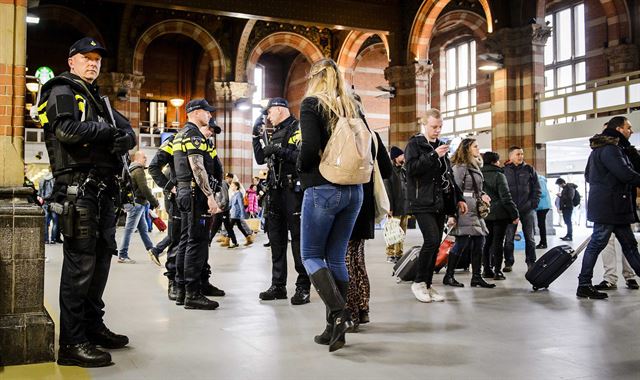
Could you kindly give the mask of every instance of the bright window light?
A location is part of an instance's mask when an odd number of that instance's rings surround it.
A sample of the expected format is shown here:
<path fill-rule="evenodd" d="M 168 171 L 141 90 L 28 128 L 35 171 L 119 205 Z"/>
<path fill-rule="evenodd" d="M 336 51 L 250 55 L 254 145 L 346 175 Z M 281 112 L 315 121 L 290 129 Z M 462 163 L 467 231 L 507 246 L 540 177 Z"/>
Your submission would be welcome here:
<path fill-rule="evenodd" d="M 26 22 L 30 24 L 38 24 L 40 19 L 38 18 L 40 17 L 32 16 L 26 16 Z"/>

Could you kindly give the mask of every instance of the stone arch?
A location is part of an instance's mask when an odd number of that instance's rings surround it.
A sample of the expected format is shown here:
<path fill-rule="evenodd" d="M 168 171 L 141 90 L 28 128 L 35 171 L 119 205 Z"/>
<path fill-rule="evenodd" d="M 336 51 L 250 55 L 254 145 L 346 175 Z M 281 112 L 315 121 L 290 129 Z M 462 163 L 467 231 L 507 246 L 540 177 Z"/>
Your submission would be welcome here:
<path fill-rule="evenodd" d="M 425 0 L 422 4 L 414 19 L 410 34 L 407 55 L 407 61 L 412 62 L 418 60 L 427 58 L 420 55 L 421 52 L 428 52 L 430 40 L 432 36 L 434 26 L 438 17 L 442 11 L 451 0 Z M 485 15 L 487 29 L 487 33 L 492 33 L 493 29 L 493 19 L 488 0 L 479 0 Z"/>
<path fill-rule="evenodd" d="M 456 26 L 461 24 L 469 29 L 477 40 L 482 40 L 487 37 L 487 29 L 486 20 L 478 14 L 474 12 L 463 10 L 457 10 L 447 13 L 443 16 L 438 18 L 434 26 L 435 31 L 433 35 L 434 36 L 438 34 L 442 31 L 446 31 L 450 27 Z"/>
<path fill-rule="evenodd" d="M 213 78 L 216 80 L 224 80 L 226 68 L 225 58 L 218 42 L 201 26 L 186 20 L 172 19 L 157 23 L 146 30 L 138 40 L 135 47 L 133 57 L 133 73 L 137 75 L 143 75 L 143 64 L 145 51 L 151 42 L 155 39 L 163 35 L 170 34 L 180 34 L 191 38 L 200 44 L 205 52 L 210 56 L 211 60 Z"/>
<path fill-rule="evenodd" d="M 247 46 L 249 39 L 257 20 L 248 20 L 243 30 L 238 46 L 237 58 L 236 62 L 235 75 L 235 79 L 238 81 L 245 79 L 245 68 L 246 62 L 244 58 L 246 55 Z"/>
<path fill-rule="evenodd" d="M 276 32 L 262 39 L 252 50 L 246 65 L 246 74 L 248 82 L 253 83 L 253 72 L 262 53 L 275 46 L 284 45 L 295 49 L 305 56 L 310 63 L 313 63 L 325 57 L 324 56 L 319 48 L 304 36 L 289 32 Z"/>
<path fill-rule="evenodd" d="M 109 46 L 106 45 L 104 38 L 97 27 L 91 20 L 81 13 L 74 9 L 58 5 L 43 5 L 38 7 L 38 17 L 43 20 L 51 20 L 68 24 L 86 36 L 92 37 L 94 38 L 109 50 Z"/>
<path fill-rule="evenodd" d="M 375 33 L 368 32 L 356 31 L 354 30 L 349 33 L 342 45 L 338 55 L 337 64 L 342 71 L 345 77 L 354 69 L 356 63 L 355 61 L 362 46 L 366 40 Z M 384 45 L 388 59 L 390 59 L 388 39 L 386 35 L 382 34 L 378 34 Z"/>

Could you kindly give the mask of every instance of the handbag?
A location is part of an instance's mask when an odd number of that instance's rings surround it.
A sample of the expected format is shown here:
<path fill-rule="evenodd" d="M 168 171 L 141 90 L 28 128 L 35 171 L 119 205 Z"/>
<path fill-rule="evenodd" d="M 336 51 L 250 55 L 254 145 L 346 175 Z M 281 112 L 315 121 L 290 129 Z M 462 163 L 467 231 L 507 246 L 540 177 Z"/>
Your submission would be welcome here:
<path fill-rule="evenodd" d="M 405 238 L 405 233 L 402 229 L 400 225 L 400 219 L 396 218 L 389 218 L 384 226 L 383 234 L 386 245 L 389 246 L 399 243 L 403 242 Z"/>
<path fill-rule="evenodd" d="M 374 200 L 375 206 L 375 223 L 380 223 L 389 212 L 390 210 L 390 203 L 383 180 L 381 176 L 377 159 L 374 158 L 373 179 Z M 375 148 L 376 156 L 377 158 L 378 146 L 377 135 L 373 133 L 373 139 Z"/>
<path fill-rule="evenodd" d="M 470 173 L 472 184 L 474 191 L 474 197 L 476 201 L 476 207 L 477 215 L 482 219 L 486 218 L 490 212 L 490 205 L 482 199 L 482 195 L 479 189 L 475 179 L 473 173 Z"/>

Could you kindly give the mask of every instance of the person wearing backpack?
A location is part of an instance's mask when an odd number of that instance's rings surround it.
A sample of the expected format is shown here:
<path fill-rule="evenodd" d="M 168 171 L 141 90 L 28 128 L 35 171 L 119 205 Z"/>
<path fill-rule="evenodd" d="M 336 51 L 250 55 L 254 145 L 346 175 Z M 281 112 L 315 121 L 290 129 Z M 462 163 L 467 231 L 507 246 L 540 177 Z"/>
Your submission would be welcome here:
<path fill-rule="evenodd" d="M 557 185 L 561 187 L 561 193 L 557 194 L 560 200 L 560 209 L 562 213 L 563 219 L 567 227 L 567 231 L 566 236 L 559 238 L 564 241 L 572 241 L 572 234 L 573 230 L 572 223 L 572 214 L 575 206 L 579 205 L 580 200 L 580 196 L 577 190 L 577 185 L 571 183 L 567 183 L 563 178 L 558 178 L 555 183 Z"/>
<path fill-rule="evenodd" d="M 315 337 L 314 341 L 319 344 L 328 344 L 330 353 L 345 345 L 345 332 L 353 326 L 346 302 L 349 283 L 349 277 L 345 260 L 347 246 L 363 200 L 363 183 L 369 182 L 373 163 L 370 150 L 372 142 L 371 134 L 360 117 L 359 103 L 347 89 L 336 63 L 330 59 L 323 59 L 313 64 L 309 71 L 307 91 L 301 105 L 301 124 L 302 140 L 297 165 L 304 194 L 301 221 L 301 250 L 303 262 L 313 284 L 326 307 L 326 327 L 323 333 Z M 327 170 L 326 164 L 333 162 L 325 157 L 333 156 L 342 141 L 335 138 L 343 133 L 347 137 L 346 122 L 361 134 L 352 134 L 349 145 L 342 145 L 346 150 L 342 156 L 345 160 L 338 170 L 353 166 L 353 155 L 356 151 L 368 155 L 367 169 L 356 172 L 342 172 L 346 176 L 335 179 L 333 170 Z M 342 179 L 350 177 L 367 177 L 359 183 L 342 184 Z M 369 145 L 363 147 L 363 141 L 357 137 L 362 137 Z"/>

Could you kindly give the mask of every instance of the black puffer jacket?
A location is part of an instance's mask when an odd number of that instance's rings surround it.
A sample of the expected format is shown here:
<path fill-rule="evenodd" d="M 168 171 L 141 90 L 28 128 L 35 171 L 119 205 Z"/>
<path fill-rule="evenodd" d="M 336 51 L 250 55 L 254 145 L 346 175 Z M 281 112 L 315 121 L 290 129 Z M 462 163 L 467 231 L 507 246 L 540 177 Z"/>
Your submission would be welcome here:
<path fill-rule="evenodd" d="M 536 171 L 533 167 L 525 163 L 518 165 L 511 163 L 504 166 L 504 173 L 507 179 L 511 195 L 521 215 L 536 208 L 541 198 L 541 191 Z"/>
<path fill-rule="evenodd" d="M 393 216 L 401 216 L 406 215 L 406 169 L 402 166 L 398 166 L 392 163 L 392 170 L 390 178 L 384 180 L 386 190 L 390 201 L 390 205 Z"/>
<path fill-rule="evenodd" d="M 518 211 L 516 206 L 512 199 L 503 169 L 497 166 L 490 164 L 486 164 L 481 168 L 484 178 L 484 191 L 488 194 L 491 199 L 490 213 L 485 219 L 488 221 L 513 221 L 519 217 Z"/>
<path fill-rule="evenodd" d="M 574 208 L 573 201 L 578 186 L 572 183 L 567 183 L 562 189 L 560 197 L 560 210 L 571 210 Z"/>
<path fill-rule="evenodd" d="M 407 172 L 407 190 L 408 214 L 429 213 L 445 213 L 450 216 L 456 214 L 456 206 L 458 201 L 464 201 L 463 193 L 455 183 L 451 168 L 451 163 L 447 155 L 440 158 L 424 135 L 420 133 L 411 137 L 405 150 L 405 165 Z M 444 143 L 436 139 L 435 146 L 439 146 Z M 448 183 L 445 187 L 444 179 Z"/>

